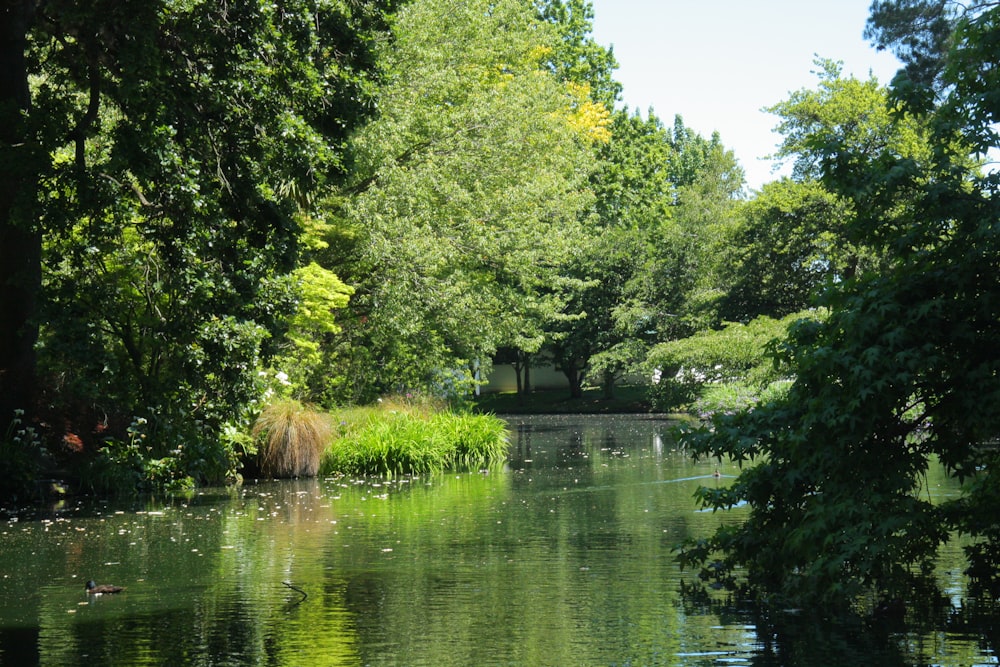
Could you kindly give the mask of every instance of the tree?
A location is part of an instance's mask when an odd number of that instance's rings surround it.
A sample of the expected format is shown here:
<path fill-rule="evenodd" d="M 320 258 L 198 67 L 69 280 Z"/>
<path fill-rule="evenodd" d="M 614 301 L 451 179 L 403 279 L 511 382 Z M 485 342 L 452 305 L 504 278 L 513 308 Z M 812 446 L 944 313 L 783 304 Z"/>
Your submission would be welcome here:
<path fill-rule="evenodd" d="M 221 479 L 233 463 L 219 447 L 219 430 L 258 396 L 257 369 L 268 340 L 281 335 L 295 298 L 287 274 L 295 267 L 298 230 L 293 215 L 327 179 L 341 174 L 345 131 L 369 110 L 363 105 L 366 69 L 372 65 L 367 43 L 382 19 L 379 5 L 324 2 L 194 4 L 165 0 L 160 2 L 6 3 L 4 57 L 14 70 L 5 70 L 6 117 L 17 136 L 6 145 L 5 170 L 17 159 L 27 178 L 6 180 L 0 210 L 1 252 L 21 255 L 16 263 L 3 262 L 0 296 L 5 336 L 15 340 L 3 350 L 0 408 L 37 410 L 21 386 L 32 387 L 34 331 L 40 324 L 40 365 L 46 376 L 45 404 L 62 412 L 55 423 L 88 436 L 95 423 L 106 418 L 118 438 L 133 417 L 143 417 L 154 457 L 174 451 L 188 473 L 203 479 Z"/>
<path fill-rule="evenodd" d="M 594 374 L 609 396 L 617 379 L 640 368 L 651 345 L 685 330 L 679 316 L 699 283 L 712 238 L 723 223 L 742 185 L 742 174 L 731 152 L 724 149 L 717 134 L 708 141 L 685 126 L 678 116 L 670 132 L 651 110 L 645 118 L 622 110 L 615 113 L 610 142 L 600 148 L 601 166 L 591 180 L 596 197 L 591 244 L 582 250 L 568 272 L 582 281 L 564 313 L 575 316 L 553 324 L 549 349 L 557 366 L 568 376 L 572 396 L 581 395 L 583 382 Z"/>
<path fill-rule="evenodd" d="M 622 87 L 614 78 L 614 71 L 618 65 L 611 48 L 599 45 L 592 36 L 594 16 L 592 3 L 588 0 L 533 0 L 539 17 L 554 27 L 558 37 L 546 62 L 559 80 L 571 82 L 587 88 L 593 101 L 608 110 L 613 109 L 620 98 Z"/>
<path fill-rule="evenodd" d="M 857 273 L 862 254 L 846 237 L 846 229 L 854 215 L 851 201 L 827 191 L 817 180 L 799 181 L 783 179 L 765 185 L 755 197 L 741 206 L 733 226 L 723 238 L 719 248 L 719 270 L 724 292 L 718 307 L 719 316 L 726 321 L 747 322 L 761 315 L 779 318 L 810 307 L 818 291 L 832 281 L 849 279 Z"/>
<path fill-rule="evenodd" d="M 634 334 L 650 329 L 643 312 L 633 307 L 629 300 L 630 284 L 645 262 L 648 254 L 648 241 L 653 229 L 666 224 L 670 218 L 676 190 L 667 175 L 673 149 L 670 135 L 652 111 L 646 118 L 619 109 L 613 116 L 610 141 L 599 147 L 600 167 L 591 177 L 591 186 L 595 194 L 594 213 L 589 226 L 589 240 L 573 257 L 564 272 L 580 280 L 565 305 L 564 318 L 550 322 L 546 348 L 556 367 L 566 375 L 572 397 L 581 397 L 584 383 L 594 371 L 606 394 L 611 394 L 616 378 L 634 367 L 643 357 L 642 337 Z"/>
<path fill-rule="evenodd" d="M 473 362 L 488 363 L 497 347 L 521 345 L 537 336 L 535 324 L 559 297 L 559 265 L 579 239 L 578 215 L 590 198 L 584 184 L 593 164 L 592 143 L 603 139 L 606 120 L 584 90 L 559 81 L 545 65 L 557 39 L 550 26 L 540 23 L 526 4 L 520 1 L 451 3 L 434 0 L 418 0 L 400 11 L 394 24 L 394 40 L 382 54 L 386 82 L 379 95 L 380 116 L 352 138 L 360 171 L 332 207 L 330 225 L 339 254 L 330 266 L 357 290 L 350 306 L 355 319 L 345 329 L 350 349 L 347 396 L 361 401 L 404 387 L 456 392 L 468 388 Z"/>
<path fill-rule="evenodd" d="M 37 336 L 37 323 L 34 319 L 41 279 L 41 237 L 31 224 L 38 165 L 40 152 L 31 141 L 25 115 L 31 106 L 28 84 L 28 64 L 25 57 L 28 33 L 35 20 L 33 1 L 22 0 L 0 4 L 0 143 L 0 279 L 0 369 L 0 434 L 6 433 L 16 410 L 30 409 L 36 389 L 34 344 Z"/>
<path fill-rule="evenodd" d="M 870 208 L 853 230 L 892 251 L 880 271 L 862 274 L 824 295 L 831 314 L 824 322 L 803 322 L 792 329 L 781 353 L 797 376 L 787 395 L 761 408 L 715 419 L 714 433 L 705 429 L 687 439 L 701 456 L 730 456 L 746 467 L 731 488 L 701 491 L 704 504 L 721 509 L 745 502 L 750 508 L 746 523 L 721 530 L 705 542 L 688 544 L 681 561 L 701 563 L 723 580 L 732 580 L 736 566 L 746 568 L 747 578 L 759 593 L 848 604 L 863 593 L 904 596 L 916 578 L 930 570 L 937 547 L 955 530 L 967 535 L 970 572 L 977 582 L 996 578 L 1000 525 L 989 510 L 998 499 L 996 435 L 1000 430 L 1000 392 L 998 253 L 998 177 L 970 168 L 970 156 L 997 147 L 995 91 L 998 83 L 991 46 L 1000 35 L 1000 8 L 990 2 L 972 4 L 958 13 L 945 12 L 949 25 L 947 55 L 924 54 L 941 66 L 928 77 L 910 78 L 905 70 L 894 79 L 893 92 L 903 111 L 926 120 L 931 159 L 864 160 L 832 149 L 838 142 L 821 142 L 821 165 L 852 163 L 864 166 L 864 173 L 847 176 L 836 168 L 823 170 L 826 186 L 842 192 L 875 192 L 864 201 Z M 932 505 L 921 486 L 933 458 L 964 483 L 962 496 Z M 920 51 L 926 42 L 912 27 L 886 22 L 898 14 L 877 8 L 870 25 L 873 33 Z M 945 3 L 903 2 L 877 4 L 903 10 L 931 6 L 943 11 Z M 880 218 L 889 224 L 876 228 L 871 222 Z M 709 566 L 714 552 L 723 559 Z"/>
<path fill-rule="evenodd" d="M 582 398 L 584 381 L 588 379 L 597 356 L 603 354 L 605 358 L 597 372 L 607 395 L 612 394 L 615 377 L 642 357 L 611 359 L 612 350 L 622 345 L 625 339 L 623 328 L 616 320 L 616 311 L 623 302 L 626 283 L 636 271 L 636 265 L 641 259 L 643 250 L 641 237 L 632 230 L 623 227 L 609 226 L 600 230 L 564 269 L 571 276 L 578 278 L 579 288 L 571 292 L 565 306 L 562 319 L 553 321 L 549 327 L 547 349 L 556 368 L 566 376 L 572 398 Z"/>
<path fill-rule="evenodd" d="M 633 300 L 646 311 L 647 328 L 652 329 L 657 342 L 681 338 L 719 323 L 716 307 L 720 294 L 720 280 L 718 276 L 719 240 L 727 237 L 744 184 L 744 174 L 732 151 L 725 148 L 718 133 L 707 139 L 685 126 L 682 117 L 676 116 L 672 130 L 671 156 L 667 166 L 667 177 L 674 186 L 670 222 L 651 228 L 649 240 L 650 251 L 642 270 L 633 282 Z"/>

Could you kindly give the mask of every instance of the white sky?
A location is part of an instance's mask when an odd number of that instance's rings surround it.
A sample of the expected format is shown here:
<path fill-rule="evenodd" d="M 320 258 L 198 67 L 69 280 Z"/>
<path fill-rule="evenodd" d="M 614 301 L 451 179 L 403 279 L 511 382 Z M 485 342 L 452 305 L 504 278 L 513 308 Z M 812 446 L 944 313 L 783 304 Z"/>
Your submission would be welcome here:
<path fill-rule="evenodd" d="M 623 84 L 623 104 L 644 114 L 651 107 L 668 127 L 679 113 L 687 126 L 708 138 L 717 130 L 725 147 L 732 149 L 746 171 L 749 188 L 755 189 L 789 170 L 772 173 L 772 162 L 761 159 L 774 151 L 781 137 L 772 131 L 778 119 L 761 109 L 786 99 L 790 91 L 816 88 L 814 56 L 844 61 L 844 74 L 866 79 L 870 71 L 886 85 L 900 64 L 891 53 L 877 52 L 862 37 L 871 0 L 594 0 L 594 39 L 603 46 L 612 46 L 619 65 L 615 78 Z"/>

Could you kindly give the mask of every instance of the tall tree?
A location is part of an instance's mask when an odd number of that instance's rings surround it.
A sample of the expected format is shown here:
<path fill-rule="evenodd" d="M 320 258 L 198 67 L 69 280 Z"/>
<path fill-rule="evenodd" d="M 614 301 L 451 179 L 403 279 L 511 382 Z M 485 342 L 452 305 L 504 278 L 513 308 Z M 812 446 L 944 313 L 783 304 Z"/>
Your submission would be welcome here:
<path fill-rule="evenodd" d="M 211 445 L 222 423 L 256 396 L 256 363 L 267 337 L 280 332 L 291 295 L 282 276 L 294 267 L 298 231 L 292 215 L 327 178 L 339 174 L 346 130 L 369 110 L 363 105 L 366 68 L 370 68 L 369 37 L 381 21 L 379 4 L 302 1 L 272 5 L 251 1 L 194 4 L 164 0 L 157 2 L 45 2 L 4 3 L 7 60 L 15 70 L 5 70 L 5 112 L 18 136 L 4 147 L 11 160 L 26 152 L 35 159 L 20 159 L 27 180 L 5 180 L 5 203 L 0 208 L 3 252 L 19 252 L 17 264 L 4 262 L 0 291 L 6 335 L 15 339 L 4 351 L 0 398 L 4 408 L 34 408 L 21 386 L 30 386 L 34 329 L 41 324 L 42 359 L 53 389 L 102 413 L 147 416 L 161 453 L 187 442 L 191 465 L 226 466 Z M 30 183 L 41 183 L 36 197 Z M 32 100 L 26 99 L 30 75 Z"/>
<path fill-rule="evenodd" d="M 993 2 L 977 2 L 943 14 L 949 23 L 944 58 L 927 51 L 920 26 L 885 22 L 921 6 L 944 11 L 946 3 L 878 3 L 871 26 L 874 33 L 938 64 L 930 77 L 910 77 L 905 70 L 894 79 L 893 92 L 905 111 L 926 120 L 931 151 L 930 159 L 867 159 L 833 150 L 840 142 L 823 142 L 822 164 L 856 163 L 864 173 L 847 175 L 835 168 L 824 172 L 825 186 L 846 192 L 879 194 L 864 200 L 869 209 L 858 220 L 855 232 L 890 252 L 881 270 L 858 276 L 825 295 L 831 316 L 823 322 L 803 323 L 793 329 L 782 353 L 797 375 L 787 396 L 751 412 L 717 417 L 712 434 L 706 430 L 688 441 L 702 455 L 731 456 L 746 467 L 730 488 L 701 491 L 706 504 L 720 508 L 746 503 L 750 509 L 746 523 L 719 531 L 708 541 L 691 545 L 681 558 L 708 564 L 715 549 L 724 553 L 721 561 L 707 569 L 727 580 L 741 566 L 759 591 L 782 597 L 819 599 L 845 604 L 864 592 L 905 596 L 914 577 L 929 571 L 938 546 L 955 530 L 967 535 L 970 572 L 977 581 L 996 579 L 1000 526 L 991 510 L 998 499 L 996 434 L 1000 431 L 1000 308 L 1000 286 L 996 278 L 1000 254 L 998 177 L 971 168 L 970 156 L 999 147 L 995 44 L 1000 35 L 1000 8 Z M 961 497 L 933 504 L 922 489 L 926 470 L 935 458 L 963 484 Z M 891 5 L 902 13 L 878 11 L 878 5 Z"/>
<path fill-rule="evenodd" d="M 668 177 L 675 186 L 671 223 L 654 228 L 655 234 L 650 240 L 651 250 L 644 269 L 635 282 L 635 299 L 646 306 L 654 323 L 657 341 L 673 340 L 717 324 L 716 303 L 720 295 L 717 267 L 719 255 L 718 241 L 726 237 L 744 186 L 744 172 L 731 150 L 725 148 L 717 132 L 707 139 L 686 127 L 681 116 L 674 118 L 671 141 L 672 151 L 668 167 Z"/>
<path fill-rule="evenodd" d="M 34 317 L 41 280 L 41 236 L 32 223 L 39 153 L 31 138 L 26 116 L 31 106 L 28 84 L 27 37 L 35 19 L 35 2 L 28 0 L 10 1 L 0 3 L 0 323 L 0 434 L 6 433 L 15 410 L 31 410 L 36 387 L 34 346 L 37 335 L 37 322 Z"/>
<path fill-rule="evenodd" d="M 550 322 L 547 350 L 557 368 L 566 375 L 572 396 L 579 397 L 597 359 L 599 366 L 597 379 L 610 393 L 615 378 L 641 359 L 636 346 L 629 343 L 634 324 L 648 330 L 648 324 L 641 322 L 642 314 L 628 307 L 628 286 L 645 262 L 648 239 L 654 228 L 668 224 L 676 189 L 668 177 L 669 163 L 673 153 L 670 134 L 652 111 L 645 117 L 618 109 L 613 116 L 610 141 L 599 148 L 600 167 L 591 178 L 591 186 L 596 196 L 589 240 L 573 257 L 564 270 L 579 280 L 564 310 L 565 317 Z"/>
<path fill-rule="evenodd" d="M 344 333 L 350 338 L 352 397 L 362 400 L 401 387 L 446 389 L 473 362 L 487 363 L 497 348 L 534 335 L 531 329 L 548 300 L 558 297 L 559 276 L 556 269 L 579 235 L 578 213 L 589 203 L 585 183 L 593 164 L 591 143 L 602 139 L 605 121 L 586 92 L 558 80 L 545 64 L 558 37 L 520 0 L 466 2 L 458 5 L 440 0 L 418 0 L 398 12 L 392 45 L 383 53 L 386 81 L 379 98 L 380 116 L 355 136 L 353 146 L 360 166 L 355 183 L 344 191 L 333 234 L 343 240 L 337 273 L 358 288 L 351 305 L 357 319 Z"/>
<path fill-rule="evenodd" d="M 613 77 L 618 65 L 611 48 L 598 44 L 593 37 L 594 10 L 591 0 L 533 0 L 539 16 L 554 27 L 558 36 L 546 63 L 560 80 L 572 82 L 587 88 L 593 101 L 610 111 L 621 97 L 622 85 Z"/>
<path fill-rule="evenodd" d="M 573 393 L 579 395 L 583 380 L 597 380 L 609 394 L 616 379 L 640 366 L 652 344 L 687 331 L 679 315 L 685 310 L 707 262 L 711 240 L 725 223 L 742 185 L 742 172 L 731 152 L 724 149 L 718 134 L 707 140 L 685 126 L 679 116 L 669 131 L 651 110 L 645 119 L 621 110 L 614 117 L 611 142 L 601 148 L 601 168 L 591 180 L 597 198 L 591 231 L 596 240 L 581 252 L 570 272 L 581 280 L 579 291 L 570 302 L 570 312 L 577 316 L 555 324 L 550 349 L 558 366 L 568 376 Z M 596 370 L 596 378 L 587 375 Z"/>
<path fill-rule="evenodd" d="M 779 319 L 812 306 L 819 290 L 830 282 L 855 277 L 862 262 L 862 251 L 846 238 L 846 230 L 854 216 L 851 201 L 827 191 L 818 181 L 782 179 L 765 185 L 755 197 L 740 207 L 733 225 L 720 239 L 718 272 L 724 294 L 718 304 L 719 317 L 725 321 L 745 323 L 761 315 Z"/>

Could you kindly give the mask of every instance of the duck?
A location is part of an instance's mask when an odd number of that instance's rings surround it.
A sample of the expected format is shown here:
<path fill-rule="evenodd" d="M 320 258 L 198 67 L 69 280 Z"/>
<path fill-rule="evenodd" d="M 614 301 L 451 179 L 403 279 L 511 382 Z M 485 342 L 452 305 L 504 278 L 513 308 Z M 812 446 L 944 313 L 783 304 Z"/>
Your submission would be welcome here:
<path fill-rule="evenodd" d="M 91 595 L 96 595 L 113 594 L 121 592 L 125 590 L 125 588 L 120 586 L 104 584 L 98 586 L 95 581 L 89 580 L 85 586 L 87 593 Z"/>

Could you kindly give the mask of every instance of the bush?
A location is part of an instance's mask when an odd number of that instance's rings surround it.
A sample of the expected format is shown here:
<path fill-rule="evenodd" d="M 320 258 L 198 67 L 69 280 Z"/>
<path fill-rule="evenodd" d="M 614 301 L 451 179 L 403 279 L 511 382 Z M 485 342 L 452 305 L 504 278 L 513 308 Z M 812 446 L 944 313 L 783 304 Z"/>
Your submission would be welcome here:
<path fill-rule="evenodd" d="M 331 437 L 330 419 L 328 415 L 311 409 L 292 399 L 279 399 L 267 405 L 255 422 L 252 433 L 258 444 L 258 457 L 261 473 L 266 476 L 283 478 L 315 476 L 319 469 L 322 454 Z"/>
<path fill-rule="evenodd" d="M 4 472 L 0 481 L 0 501 L 21 500 L 31 495 L 35 479 L 38 475 L 41 450 L 40 438 L 34 427 L 22 423 L 24 411 L 18 409 L 5 434 L 0 435 L 0 458 L 4 463 Z"/>
<path fill-rule="evenodd" d="M 700 397 L 707 386 L 722 383 L 742 383 L 757 390 L 783 378 L 788 371 L 776 365 L 771 347 L 784 339 L 788 328 L 793 322 L 806 318 L 817 318 L 821 315 L 816 311 L 803 311 L 778 320 L 763 316 L 755 319 L 747 324 L 727 323 L 722 329 L 702 332 L 687 338 L 660 344 L 653 348 L 647 358 L 647 365 L 658 379 L 651 388 L 650 401 L 655 409 L 664 410 L 690 405 Z"/>
<path fill-rule="evenodd" d="M 791 385 L 791 380 L 778 380 L 764 387 L 760 387 L 749 383 L 743 382 L 724 383 L 706 386 L 699 397 L 694 402 L 691 407 L 691 412 L 703 419 L 708 419 L 717 413 L 731 413 L 749 408 L 760 403 L 765 403 L 783 396 Z"/>

